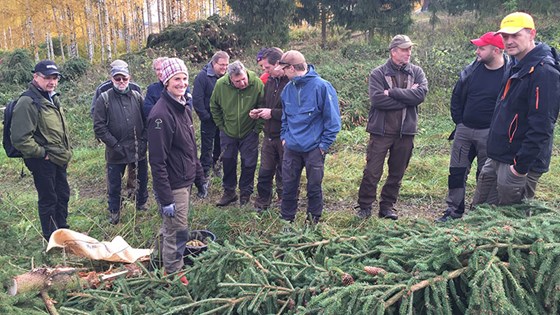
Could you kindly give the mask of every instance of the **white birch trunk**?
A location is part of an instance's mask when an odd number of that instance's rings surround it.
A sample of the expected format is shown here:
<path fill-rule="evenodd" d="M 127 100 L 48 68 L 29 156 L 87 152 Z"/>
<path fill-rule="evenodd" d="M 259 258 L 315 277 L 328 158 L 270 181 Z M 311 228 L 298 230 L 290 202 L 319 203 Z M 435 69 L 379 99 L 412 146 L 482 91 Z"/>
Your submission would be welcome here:
<path fill-rule="evenodd" d="M 85 9 L 85 20 L 87 37 L 87 52 L 89 63 L 93 62 L 94 54 L 95 54 L 94 47 L 95 49 L 94 42 L 94 27 L 93 13 L 92 4 L 91 0 L 86 0 Z"/>

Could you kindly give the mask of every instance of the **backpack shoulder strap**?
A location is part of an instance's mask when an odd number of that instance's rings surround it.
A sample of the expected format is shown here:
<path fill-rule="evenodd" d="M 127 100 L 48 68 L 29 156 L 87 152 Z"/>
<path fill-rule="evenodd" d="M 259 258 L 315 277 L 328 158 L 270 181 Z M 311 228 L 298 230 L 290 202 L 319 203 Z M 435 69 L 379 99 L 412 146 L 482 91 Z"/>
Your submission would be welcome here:
<path fill-rule="evenodd" d="M 108 94 L 110 90 L 106 90 L 108 91 L 105 91 L 101 93 L 101 97 L 103 98 L 105 106 L 105 109 L 108 109 L 109 105 L 109 101 L 108 98 L 109 100 Z"/>
<path fill-rule="evenodd" d="M 136 99 L 139 105 L 142 107 L 143 105 L 142 95 L 137 91 L 135 90 L 131 90 L 131 91 L 133 95 Z"/>
<path fill-rule="evenodd" d="M 37 95 L 33 92 L 30 90 L 28 89 L 22 93 L 18 98 L 18 99 L 23 96 L 27 96 L 31 98 L 34 105 L 35 104 L 36 106 L 38 111 L 40 112 L 41 110 L 41 101 Z"/>

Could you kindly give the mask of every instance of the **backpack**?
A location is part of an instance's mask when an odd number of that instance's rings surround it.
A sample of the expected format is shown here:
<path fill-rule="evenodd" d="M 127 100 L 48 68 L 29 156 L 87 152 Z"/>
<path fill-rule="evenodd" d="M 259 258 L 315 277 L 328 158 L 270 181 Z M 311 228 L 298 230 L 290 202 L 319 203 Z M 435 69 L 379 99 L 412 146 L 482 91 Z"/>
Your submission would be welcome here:
<path fill-rule="evenodd" d="M 23 157 L 22 153 L 13 146 L 11 139 L 11 125 L 13 113 L 15 107 L 18 101 L 22 96 L 26 96 L 31 97 L 34 104 L 36 105 L 40 114 L 41 109 L 41 105 L 40 101 L 35 94 L 29 90 L 27 90 L 18 97 L 12 100 L 5 106 L 3 124 L 4 125 L 3 132 L 3 146 L 7 156 L 10 158 L 14 158 Z"/>
<path fill-rule="evenodd" d="M 130 89 L 133 95 L 139 105 L 141 112 L 143 115 L 143 110 L 142 106 L 143 106 L 142 96 L 138 91 Z M 105 106 L 105 111 L 106 109 L 106 112 L 109 107 L 109 98 L 108 94 L 110 90 L 109 90 L 102 92 L 100 96 L 103 98 Z M 107 117 L 107 120 L 106 125 L 109 125 L 109 117 Z"/>

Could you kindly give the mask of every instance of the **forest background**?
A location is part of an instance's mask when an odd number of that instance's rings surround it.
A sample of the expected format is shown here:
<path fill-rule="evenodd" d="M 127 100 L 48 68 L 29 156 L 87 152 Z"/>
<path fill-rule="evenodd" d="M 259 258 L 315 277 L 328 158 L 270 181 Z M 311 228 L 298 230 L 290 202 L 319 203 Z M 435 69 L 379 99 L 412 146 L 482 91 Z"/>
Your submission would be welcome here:
<path fill-rule="evenodd" d="M 96 86 L 108 77 L 108 62 L 118 58 L 128 61 L 134 80 L 144 88 L 156 79 L 151 67 L 151 60 L 159 55 L 176 56 L 189 61 L 190 82 L 216 49 L 223 49 L 255 71 L 260 72 L 254 60 L 255 53 L 263 46 L 301 50 L 323 78 L 332 82 L 339 95 L 344 127 L 327 159 L 324 184 L 325 214 L 319 228 L 328 236 L 347 234 L 359 237 L 373 231 L 387 231 L 388 223 L 375 219 L 360 222 L 354 216 L 358 188 L 363 170 L 368 136 L 364 129 L 368 113 L 367 78 L 370 70 L 385 61 L 388 56 L 386 47 L 392 35 L 406 33 L 417 44 L 413 51 L 413 63 L 420 65 L 426 73 L 430 88 L 429 96 L 420 107 L 419 133 L 397 206 L 401 219 L 391 228 L 406 230 L 420 224 L 439 236 L 443 230 L 430 222 L 445 209 L 450 142 L 446 139 L 454 127 L 449 116 L 449 97 L 459 71 L 475 58 L 474 46 L 468 41 L 489 31 L 498 29 L 501 17 L 510 12 L 524 10 L 534 15 L 537 27 L 537 39 L 559 49 L 560 45 L 559 9 L 552 0 L 531 1 L 499 0 L 482 1 L 448 0 L 417 1 L 267 0 L 214 0 L 202 1 L 136 0 L 34 1 L 4 0 L 0 13 L 0 105 L 22 92 L 30 78 L 33 64 L 39 59 L 54 59 L 62 67 L 65 78 L 60 82 L 59 89 L 69 124 L 74 156 L 68 170 L 71 191 L 69 224 L 71 228 L 101 240 L 109 240 L 120 234 L 134 247 L 152 247 L 158 228 L 157 208 L 152 196 L 149 201 L 150 211 L 146 213 L 135 212 L 133 202 L 124 202 L 122 224 L 113 226 L 108 223 L 106 205 L 104 147 L 94 139 L 89 107 Z M 102 270 L 105 265 L 55 253 L 45 253 L 46 243 L 42 240 L 36 210 L 36 194 L 31 176 L 18 159 L 8 159 L 2 151 L 0 155 L 0 245 L 1 283 L 36 266 L 70 265 Z M 235 243 L 244 237 L 272 238 L 283 230 L 275 208 L 259 217 L 248 207 L 215 208 L 214 204 L 221 192 L 219 179 L 213 178 L 209 198 L 202 200 L 192 198 L 193 208 L 189 218 L 192 229 L 209 229 L 217 235 L 219 244 Z M 550 213 L 558 213 L 560 184 L 557 180 L 560 169 L 556 136 L 551 170 L 541 178 L 536 198 Z M 45 310 L 41 299 L 32 294 L 11 298 L 0 291 L 0 313 L 43 314 Z M 82 310 L 95 313 L 126 313 L 126 307 L 104 308 L 84 303 Z M 61 293 L 56 297 L 68 314 L 79 308 L 70 297 Z M 457 228 L 469 229 L 477 222 L 454 222 Z M 471 175 L 468 182 L 467 201 L 471 197 L 475 182 Z M 307 233 L 301 212 L 295 228 Z M 529 219 L 520 218 L 521 224 L 530 225 Z"/>

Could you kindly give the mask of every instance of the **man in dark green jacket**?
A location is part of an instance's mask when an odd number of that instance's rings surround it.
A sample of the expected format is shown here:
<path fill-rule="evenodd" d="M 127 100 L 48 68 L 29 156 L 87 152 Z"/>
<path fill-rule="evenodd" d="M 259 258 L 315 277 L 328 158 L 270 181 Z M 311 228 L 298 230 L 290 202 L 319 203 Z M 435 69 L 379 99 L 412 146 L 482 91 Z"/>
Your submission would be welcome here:
<path fill-rule="evenodd" d="M 33 175 L 34 183 L 38 193 L 38 209 L 43 236 L 47 241 L 57 228 L 68 228 L 67 220 L 70 191 L 67 179 L 67 165 L 71 158 L 71 153 L 64 113 L 55 90 L 57 86 L 60 74 L 55 63 L 49 60 L 43 60 L 35 66 L 32 82 L 29 84 L 28 91 L 34 94 L 34 98 L 27 96 L 22 96 L 15 106 L 12 118 L 11 131 L 11 140 L 14 147 L 22 153 L 24 162 Z"/>
<path fill-rule="evenodd" d="M 241 175 L 239 180 L 240 198 L 240 205 L 248 203 L 254 187 L 254 176 L 258 155 L 258 134 L 262 129 L 263 121 L 259 119 L 254 119 L 249 116 L 251 110 L 259 107 L 263 100 L 263 83 L 255 73 L 246 69 L 240 61 L 235 61 L 228 66 L 227 74 L 217 81 L 210 100 L 210 108 L 213 119 L 220 131 L 220 136 L 223 167 L 223 182 L 224 194 L 217 204 L 219 206 L 225 206 L 239 199 L 235 191 L 237 180 L 237 155 L 241 154 Z"/>

